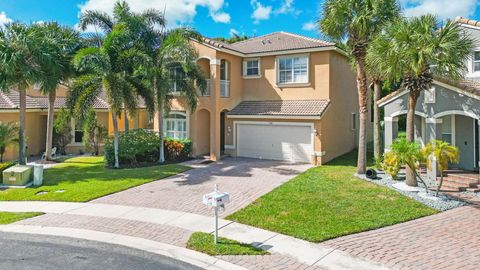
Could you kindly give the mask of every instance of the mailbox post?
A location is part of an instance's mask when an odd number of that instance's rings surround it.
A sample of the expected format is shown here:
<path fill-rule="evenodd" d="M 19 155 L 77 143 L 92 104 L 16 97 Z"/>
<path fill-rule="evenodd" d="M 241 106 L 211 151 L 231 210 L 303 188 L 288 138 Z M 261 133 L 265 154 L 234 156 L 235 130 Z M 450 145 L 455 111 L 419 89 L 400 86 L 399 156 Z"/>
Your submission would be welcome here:
<path fill-rule="evenodd" d="M 209 207 L 214 209 L 215 218 L 215 222 L 214 243 L 217 244 L 218 242 L 218 215 L 219 209 L 225 210 L 225 204 L 229 203 L 230 201 L 230 196 L 228 192 L 219 192 L 217 184 L 215 184 L 214 188 L 214 192 L 207 194 L 206 193 L 203 197 L 203 203 Z"/>

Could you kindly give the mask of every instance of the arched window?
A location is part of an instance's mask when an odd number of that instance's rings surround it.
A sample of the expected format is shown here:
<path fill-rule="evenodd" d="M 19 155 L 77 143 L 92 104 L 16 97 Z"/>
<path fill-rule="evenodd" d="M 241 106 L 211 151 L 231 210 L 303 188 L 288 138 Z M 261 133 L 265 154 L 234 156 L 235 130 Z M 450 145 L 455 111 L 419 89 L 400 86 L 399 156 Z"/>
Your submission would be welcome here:
<path fill-rule="evenodd" d="M 164 120 L 164 132 L 165 136 L 170 138 L 177 139 L 184 139 L 188 138 L 187 125 L 187 118 L 185 113 L 173 112 L 172 111 Z"/>

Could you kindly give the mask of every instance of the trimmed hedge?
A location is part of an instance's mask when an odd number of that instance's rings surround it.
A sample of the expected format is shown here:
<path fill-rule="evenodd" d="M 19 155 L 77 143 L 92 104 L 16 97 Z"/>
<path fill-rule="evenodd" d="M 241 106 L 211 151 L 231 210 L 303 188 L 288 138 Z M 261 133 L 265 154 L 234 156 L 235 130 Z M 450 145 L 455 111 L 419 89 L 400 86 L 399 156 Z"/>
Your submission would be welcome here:
<path fill-rule="evenodd" d="M 2 162 L 4 163 L 0 163 L 0 184 L 4 183 L 3 182 L 3 171 L 15 165 L 15 163 L 13 162 Z"/>
<path fill-rule="evenodd" d="M 123 132 L 119 134 L 119 162 L 121 166 L 131 167 L 132 166 L 139 166 L 145 164 L 152 164 L 158 162 L 159 156 L 159 137 L 157 133 L 152 131 L 141 129 L 134 130 L 130 130 L 127 134 Z M 164 152 L 166 161 L 173 162 L 187 160 L 192 151 L 192 144 L 191 140 L 175 140 L 167 137 L 164 141 Z M 114 166 L 114 154 L 113 137 L 110 137 L 105 144 L 105 158 L 108 166 Z"/>

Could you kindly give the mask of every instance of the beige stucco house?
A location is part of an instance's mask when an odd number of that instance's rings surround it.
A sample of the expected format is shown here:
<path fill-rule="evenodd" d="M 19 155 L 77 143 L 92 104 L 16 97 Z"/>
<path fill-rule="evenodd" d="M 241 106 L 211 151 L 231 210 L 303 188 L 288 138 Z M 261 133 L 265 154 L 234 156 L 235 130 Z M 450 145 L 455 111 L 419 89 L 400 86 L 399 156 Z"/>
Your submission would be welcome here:
<path fill-rule="evenodd" d="M 164 118 L 164 132 L 166 136 L 180 139 L 189 138 L 193 140 L 193 156 L 209 156 L 213 160 L 218 160 L 224 155 L 322 164 L 357 147 L 358 102 L 355 78 L 344 52 L 332 43 L 284 32 L 279 32 L 231 44 L 205 38 L 202 42 L 193 42 L 198 52 L 198 63 L 208 77 L 207 93 L 199 93 L 197 109 L 192 113 L 184 105 L 181 89 L 177 88 L 176 80 L 183 78 L 178 70 L 172 69 L 171 92 L 174 96 L 171 113 Z M 41 95 L 37 89 L 28 90 L 26 132 L 29 155 L 39 155 L 45 151 L 45 141 L 47 114 L 47 98 Z M 9 93 L 0 93 L 0 122 L 18 122 L 18 92 L 13 90 Z M 144 108 L 140 105 L 139 112 L 130 122 L 131 128 L 153 128 L 158 131 L 157 121 L 152 121 Z M 99 95 L 95 107 L 99 121 L 112 132 L 112 125 L 107 102 Z M 73 128 L 72 141 L 67 150 L 71 153 L 82 152 L 81 129 Z M 60 86 L 57 92 L 56 110 L 65 106 L 66 87 Z M 6 159 L 16 159 L 18 150 L 9 148 Z M 119 131 L 124 130 L 124 121 L 119 121 Z M 77 126 L 72 121 L 72 128 Z"/>
<path fill-rule="evenodd" d="M 284 32 L 278 32 L 231 44 L 205 38 L 202 42 L 193 42 L 198 52 L 198 63 L 209 77 L 207 92 L 199 96 L 199 104 L 194 112 L 187 111 L 181 96 L 181 89 L 172 88 L 172 94 L 177 95 L 172 104 L 172 110 L 165 120 L 164 131 L 167 136 L 178 138 L 191 138 L 193 142 L 193 152 L 194 156 L 207 155 L 213 160 L 218 160 L 224 155 L 255 158 L 281 160 L 322 164 L 342 154 L 349 152 L 357 146 L 357 121 L 358 103 L 355 77 L 344 53 L 332 43 Z"/>
<path fill-rule="evenodd" d="M 45 152 L 47 121 L 48 97 L 42 95 L 38 89 L 31 87 L 27 92 L 27 98 L 26 121 L 25 129 L 27 148 L 27 156 L 33 156 L 40 155 Z M 13 122 L 17 123 L 19 120 L 19 92 L 12 90 L 7 93 L 0 92 L 0 122 Z M 98 123 L 108 128 L 109 134 L 113 134 L 113 126 L 108 104 L 103 96 L 99 96 L 95 102 L 93 107 L 97 114 Z M 66 151 L 70 154 L 77 154 L 84 152 L 84 147 L 82 143 L 83 131 L 81 127 L 75 123 L 75 119 L 72 119 L 72 126 L 71 143 L 67 145 Z M 139 105 L 138 113 L 133 118 L 129 119 L 129 124 L 130 128 L 143 128 L 154 127 L 143 103 Z M 66 96 L 68 88 L 61 84 L 57 89 L 57 96 L 55 104 L 55 112 L 57 112 L 66 105 Z M 18 148 L 14 147 L 7 147 L 4 160 L 14 160 L 18 158 Z M 122 114 L 118 122 L 120 131 L 123 131 L 125 126 L 123 115 Z"/>

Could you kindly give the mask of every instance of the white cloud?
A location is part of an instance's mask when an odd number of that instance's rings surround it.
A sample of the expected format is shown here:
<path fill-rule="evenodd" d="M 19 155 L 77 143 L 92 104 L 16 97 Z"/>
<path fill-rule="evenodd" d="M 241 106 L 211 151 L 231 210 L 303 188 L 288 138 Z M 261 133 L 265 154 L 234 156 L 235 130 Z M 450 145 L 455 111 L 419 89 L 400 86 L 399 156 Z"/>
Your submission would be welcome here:
<path fill-rule="evenodd" d="M 262 20 L 268 20 L 270 17 L 272 10 L 272 6 L 263 6 L 259 1 L 255 0 L 251 0 L 251 4 L 254 10 L 254 11 L 251 17 L 254 19 L 254 23 L 256 24 L 260 22 Z"/>
<path fill-rule="evenodd" d="M 5 12 L 3 11 L 1 12 L 0 13 L 0 26 L 12 22 L 12 19 L 8 18 Z"/>
<path fill-rule="evenodd" d="M 230 36 L 232 36 L 232 37 L 236 35 L 239 35 L 239 31 L 238 31 L 235 29 L 231 28 L 229 32 Z"/>
<path fill-rule="evenodd" d="M 297 10 L 293 7 L 294 0 L 283 0 L 283 1 L 280 7 L 276 10 L 275 11 L 276 14 L 284 14 L 293 13 L 297 13 Z"/>
<path fill-rule="evenodd" d="M 190 23 L 197 14 L 197 7 L 203 7 L 208 9 L 210 15 L 215 22 L 224 23 L 230 23 L 230 15 L 221 10 L 227 5 L 223 0 L 125 0 L 130 6 L 133 11 L 140 12 L 153 7 L 161 11 L 165 10 L 165 16 L 167 20 L 168 26 L 173 26 L 186 23 Z M 99 10 L 111 14 L 115 3 L 113 0 L 86 0 L 84 3 L 79 5 L 80 11 L 81 12 L 88 10 Z"/>
<path fill-rule="evenodd" d="M 231 18 L 229 14 L 224 12 L 219 12 L 211 15 L 213 20 L 216 22 L 225 23 L 230 23 Z"/>
<path fill-rule="evenodd" d="M 302 29 L 306 31 L 313 31 L 317 29 L 317 23 L 316 23 L 312 21 L 311 22 L 307 22 L 303 24 Z"/>
<path fill-rule="evenodd" d="M 402 7 L 404 7 L 404 12 L 407 17 L 416 16 L 427 14 L 432 14 L 436 15 L 441 19 L 446 19 L 448 18 L 453 19 L 459 16 L 469 17 L 473 15 L 477 6 L 477 0 L 401 0 Z"/>

